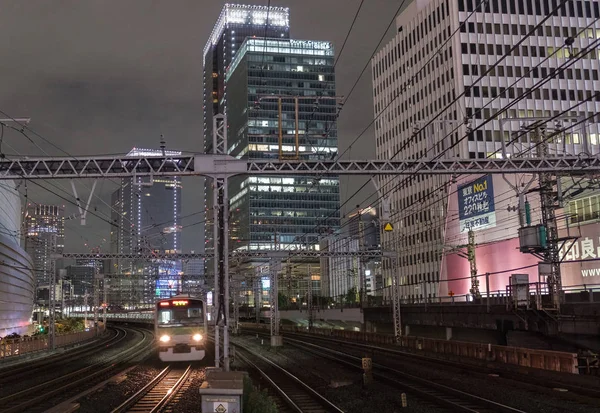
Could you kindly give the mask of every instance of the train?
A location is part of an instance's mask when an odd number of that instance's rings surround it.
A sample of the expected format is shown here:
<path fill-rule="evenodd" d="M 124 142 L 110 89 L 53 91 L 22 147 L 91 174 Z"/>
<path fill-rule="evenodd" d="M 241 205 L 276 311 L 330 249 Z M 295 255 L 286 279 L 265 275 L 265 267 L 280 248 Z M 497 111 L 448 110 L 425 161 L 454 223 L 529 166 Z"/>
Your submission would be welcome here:
<path fill-rule="evenodd" d="M 179 295 L 166 299 L 162 299 L 156 302 L 154 323 L 159 359 L 166 362 L 202 360 L 205 356 L 207 337 L 207 321 L 204 300 L 186 295 Z"/>

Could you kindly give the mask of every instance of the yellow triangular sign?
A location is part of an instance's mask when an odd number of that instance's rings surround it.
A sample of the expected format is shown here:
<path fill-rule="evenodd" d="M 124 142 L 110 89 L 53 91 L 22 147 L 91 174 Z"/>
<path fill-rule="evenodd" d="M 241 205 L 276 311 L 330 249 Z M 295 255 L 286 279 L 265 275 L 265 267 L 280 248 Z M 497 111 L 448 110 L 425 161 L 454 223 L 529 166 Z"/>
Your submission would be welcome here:
<path fill-rule="evenodd" d="M 393 227 L 391 223 L 386 223 L 384 227 L 384 231 L 393 231 Z"/>

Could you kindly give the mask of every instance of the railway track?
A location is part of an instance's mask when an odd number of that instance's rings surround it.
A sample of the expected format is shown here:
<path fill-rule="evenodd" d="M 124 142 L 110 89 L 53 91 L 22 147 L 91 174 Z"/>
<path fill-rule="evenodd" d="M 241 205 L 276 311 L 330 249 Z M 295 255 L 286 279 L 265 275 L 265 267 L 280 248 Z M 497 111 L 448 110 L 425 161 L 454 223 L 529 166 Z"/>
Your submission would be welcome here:
<path fill-rule="evenodd" d="M 153 413 L 173 411 L 170 407 L 171 402 L 175 401 L 178 394 L 183 393 L 187 388 L 186 384 L 190 383 L 189 379 L 192 374 L 192 366 L 190 365 L 185 369 L 174 369 L 170 366 L 166 367 L 160 372 L 147 384 L 141 389 L 115 409 L 110 413 L 123 413 L 128 412 L 149 413 Z"/>
<path fill-rule="evenodd" d="M 453 412 L 484 413 L 527 413 L 513 407 L 444 385 L 435 381 L 424 379 L 378 363 L 373 363 L 373 377 L 378 380 L 429 401 L 446 408 Z M 286 343 L 300 349 L 328 360 L 334 361 L 356 370 L 362 371 L 361 363 L 362 358 L 329 348 L 293 339 L 287 338 Z"/>
<path fill-rule="evenodd" d="M 0 397 L 0 413 L 14 413 L 27 412 L 32 413 L 45 410 L 49 407 L 49 402 L 58 398 L 65 399 L 74 394 L 80 392 L 82 388 L 92 386 L 103 378 L 113 374 L 118 367 L 144 353 L 153 346 L 152 334 L 144 330 L 136 330 L 142 333 L 142 338 L 139 342 L 123 351 L 115 357 L 99 360 L 86 366 L 62 375 L 53 378 L 19 391 Z M 35 370 L 31 374 L 37 374 Z"/>
<path fill-rule="evenodd" d="M 5 383 L 9 383 L 31 374 L 34 369 L 38 375 L 41 371 L 48 370 L 57 363 L 67 360 L 71 361 L 93 353 L 102 348 L 110 347 L 117 344 L 127 337 L 127 330 L 119 327 L 110 327 L 110 329 L 115 330 L 115 334 L 107 339 L 102 339 L 92 343 L 78 347 L 72 350 L 68 350 L 63 353 L 28 362 L 21 363 L 14 366 L 9 366 L 0 369 L 0 387 Z"/>
<path fill-rule="evenodd" d="M 343 413 L 343 410 L 338 407 L 314 390 L 300 379 L 285 369 L 266 358 L 252 351 L 241 345 L 235 344 L 236 349 L 236 356 L 259 374 L 268 384 L 274 392 L 279 412 L 310 412 Z"/>
<path fill-rule="evenodd" d="M 596 387 L 589 387 L 563 381 L 554 380 L 550 378 L 536 377 L 503 369 L 473 365 L 468 365 L 469 375 L 475 375 L 485 379 L 492 375 L 505 384 L 551 395 L 556 395 L 556 389 L 567 390 L 561 394 L 563 398 L 578 402 L 596 405 L 600 405 L 600 389 Z M 459 372 L 464 371 L 466 365 L 451 361 L 397 349 L 369 344 L 343 341 L 326 337 L 314 336 L 308 336 L 304 334 L 286 333 L 286 337 L 297 337 L 304 342 L 308 340 L 312 343 L 325 343 L 340 350 L 340 346 L 346 348 L 366 351 L 374 357 L 381 356 L 387 358 L 391 357 L 400 362 L 423 362 L 437 368 L 441 365 Z"/>

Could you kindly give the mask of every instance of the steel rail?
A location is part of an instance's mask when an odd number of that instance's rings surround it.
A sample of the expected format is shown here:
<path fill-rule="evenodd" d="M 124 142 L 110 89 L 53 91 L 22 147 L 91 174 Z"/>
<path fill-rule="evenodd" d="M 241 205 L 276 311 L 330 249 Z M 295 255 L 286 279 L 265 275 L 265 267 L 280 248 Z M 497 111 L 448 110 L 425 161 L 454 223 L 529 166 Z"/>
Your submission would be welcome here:
<path fill-rule="evenodd" d="M 113 413 L 124 412 L 136 403 L 141 399 L 167 375 L 171 369 L 171 366 L 167 366 L 161 371 L 148 383 L 120 405 L 110 412 Z"/>
<path fill-rule="evenodd" d="M 234 346 L 259 359 L 275 369 L 293 382 L 296 386 L 300 386 L 305 393 L 307 393 L 321 405 L 328 409 L 327 411 L 337 413 L 343 413 L 345 412 L 290 372 L 267 358 L 256 353 L 244 346 L 236 343 Z M 258 371 L 282 397 L 286 403 L 298 413 L 302 413 L 306 411 L 293 400 L 293 397 L 286 393 L 286 391 L 281 388 L 281 381 L 278 385 L 269 374 L 264 371 L 238 351 L 237 356 L 244 360 L 247 363 Z"/>
<path fill-rule="evenodd" d="M 528 374 L 523 374 L 498 367 L 484 367 L 472 364 L 468 364 L 470 373 L 479 373 L 483 375 L 496 374 L 500 375 L 499 379 L 509 380 L 517 383 L 521 385 L 534 386 L 538 388 L 551 389 L 559 388 L 568 390 L 568 395 L 575 394 L 595 399 L 600 400 L 600 387 L 585 387 L 575 384 L 571 384 L 549 379 L 542 378 Z M 340 344 L 359 349 L 363 349 L 386 354 L 394 356 L 398 359 L 407 358 L 415 359 L 459 369 L 464 368 L 464 363 L 439 358 L 393 348 L 383 347 L 371 344 L 356 342 L 350 342 L 323 336 L 311 335 L 300 333 L 286 332 L 286 336 L 292 336 L 301 337 L 305 340 L 308 338 L 313 340 L 336 345 Z M 535 383 L 532 383 L 532 377 L 535 377 Z"/>
<path fill-rule="evenodd" d="M 62 393 L 65 393 L 81 385 L 91 385 L 94 379 L 103 376 L 118 367 L 120 363 L 128 362 L 146 351 L 154 345 L 153 340 L 147 340 L 146 338 L 149 332 L 142 330 L 138 330 L 142 332 L 142 339 L 136 344 L 117 356 L 105 361 L 101 361 L 70 373 L 40 384 L 22 391 L 11 394 L 0 399 L 0 410 L 4 413 L 18 413 L 26 411 L 32 411 L 32 406 L 42 406 L 50 399 Z M 67 383 L 61 385 L 61 383 L 70 379 Z"/>
<path fill-rule="evenodd" d="M 109 327 L 109 329 L 114 329 L 117 333 L 113 336 L 105 340 L 94 340 L 89 343 L 81 345 L 63 353 L 57 354 L 39 359 L 35 359 L 28 362 L 20 363 L 14 366 L 10 366 L 0 369 L 0 384 L 16 380 L 22 375 L 31 374 L 33 368 L 37 374 L 43 368 L 50 366 L 59 361 L 68 359 L 79 358 L 84 355 L 91 353 L 98 348 L 111 346 L 116 344 L 125 338 L 128 332 L 124 329 L 119 327 Z"/>
<path fill-rule="evenodd" d="M 415 376 L 377 363 L 372 363 L 379 371 L 373 372 L 373 376 L 408 390 L 425 399 L 431 400 L 439 404 L 450 408 L 457 412 L 464 412 L 473 413 L 487 411 L 507 413 L 527 413 L 521 410 L 472 394 L 438 383 Z M 286 342 L 300 349 L 362 371 L 359 363 L 361 358 L 315 344 L 288 338 Z M 381 373 L 383 371 L 389 374 Z"/>

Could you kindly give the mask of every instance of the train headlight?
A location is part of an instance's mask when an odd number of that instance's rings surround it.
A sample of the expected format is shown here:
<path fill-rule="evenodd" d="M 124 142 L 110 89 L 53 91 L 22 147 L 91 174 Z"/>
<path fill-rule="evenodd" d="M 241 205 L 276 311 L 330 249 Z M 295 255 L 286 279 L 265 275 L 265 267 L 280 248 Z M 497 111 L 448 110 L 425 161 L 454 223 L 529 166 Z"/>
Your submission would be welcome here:
<path fill-rule="evenodd" d="M 160 341 L 164 343 L 166 343 L 170 341 L 170 336 L 166 335 L 164 335 L 160 337 Z"/>
<path fill-rule="evenodd" d="M 200 334 L 195 334 L 194 336 L 193 334 L 193 339 L 196 341 L 201 341 L 202 339 L 202 335 Z"/>

